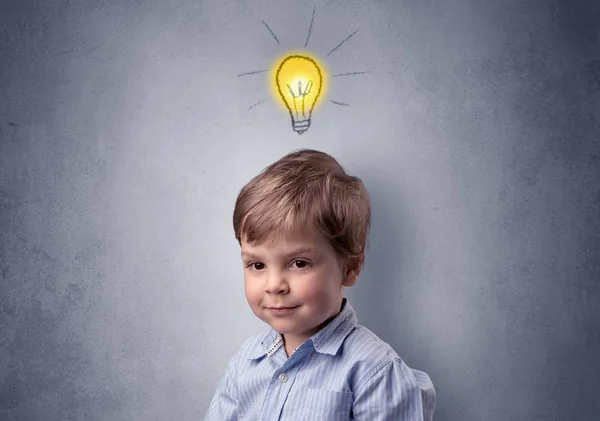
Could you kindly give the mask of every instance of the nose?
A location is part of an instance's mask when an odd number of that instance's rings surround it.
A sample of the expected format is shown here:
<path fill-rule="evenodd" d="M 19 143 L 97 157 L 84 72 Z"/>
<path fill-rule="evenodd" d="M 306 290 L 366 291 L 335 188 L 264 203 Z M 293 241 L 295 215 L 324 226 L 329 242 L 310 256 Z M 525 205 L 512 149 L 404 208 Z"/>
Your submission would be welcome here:
<path fill-rule="evenodd" d="M 276 294 L 283 294 L 289 292 L 289 286 L 287 281 L 281 272 L 277 271 L 271 271 L 267 274 L 267 278 L 265 287 L 267 293 Z"/>

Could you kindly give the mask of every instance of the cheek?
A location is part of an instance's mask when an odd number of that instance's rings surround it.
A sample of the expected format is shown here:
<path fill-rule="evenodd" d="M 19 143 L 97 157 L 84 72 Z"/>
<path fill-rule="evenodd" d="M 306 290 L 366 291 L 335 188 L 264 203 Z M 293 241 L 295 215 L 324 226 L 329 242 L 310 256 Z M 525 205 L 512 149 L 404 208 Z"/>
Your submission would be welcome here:
<path fill-rule="evenodd" d="M 302 296 L 302 299 L 315 303 L 322 303 L 327 304 L 341 292 L 342 280 L 337 278 L 337 273 L 332 269 L 330 270 L 326 270 L 308 279 L 301 279 L 296 285 L 294 292 Z"/>
<path fill-rule="evenodd" d="M 297 286 L 294 290 L 295 295 L 299 296 L 305 301 L 315 303 L 319 303 L 326 302 L 329 300 L 332 293 L 332 289 L 320 279 L 313 279 L 308 282 L 305 280 Z"/>
<path fill-rule="evenodd" d="M 261 297 L 262 297 L 260 283 L 256 281 L 258 280 L 245 278 L 245 292 L 248 302 L 255 302 L 260 301 Z"/>

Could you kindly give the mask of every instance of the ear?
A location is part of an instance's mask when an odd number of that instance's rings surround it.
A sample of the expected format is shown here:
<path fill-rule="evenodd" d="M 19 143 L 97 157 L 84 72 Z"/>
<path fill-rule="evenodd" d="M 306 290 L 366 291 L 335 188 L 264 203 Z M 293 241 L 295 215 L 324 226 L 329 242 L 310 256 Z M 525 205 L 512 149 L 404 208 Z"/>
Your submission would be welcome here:
<path fill-rule="evenodd" d="M 356 283 L 360 273 L 361 267 L 357 259 L 349 259 L 347 263 L 344 266 L 344 272 L 345 270 L 344 277 L 343 286 L 350 287 Z"/>

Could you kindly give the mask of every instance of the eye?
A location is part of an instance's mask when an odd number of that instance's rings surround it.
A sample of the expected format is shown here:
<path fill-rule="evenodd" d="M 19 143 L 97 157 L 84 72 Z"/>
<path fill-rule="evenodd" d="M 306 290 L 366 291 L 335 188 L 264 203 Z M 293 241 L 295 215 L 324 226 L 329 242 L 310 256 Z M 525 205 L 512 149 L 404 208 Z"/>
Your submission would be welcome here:
<path fill-rule="evenodd" d="M 259 271 L 264 269 L 264 264 L 260 262 L 254 262 L 249 264 L 246 266 L 252 270 Z"/>
<path fill-rule="evenodd" d="M 309 263 L 306 261 L 301 259 L 297 259 L 293 261 L 294 266 L 299 269 L 304 269 L 309 266 Z"/>

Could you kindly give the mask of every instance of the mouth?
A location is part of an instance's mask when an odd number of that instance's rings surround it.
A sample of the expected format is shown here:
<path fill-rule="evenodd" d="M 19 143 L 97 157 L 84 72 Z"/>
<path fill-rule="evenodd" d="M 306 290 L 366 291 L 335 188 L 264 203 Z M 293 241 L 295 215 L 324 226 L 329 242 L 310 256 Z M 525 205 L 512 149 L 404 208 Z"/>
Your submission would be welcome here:
<path fill-rule="evenodd" d="M 281 306 L 279 307 L 266 307 L 266 309 L 270 312 L 275 315 L 285 315 L 293 313 L 300 306 L 287 307 Z"/>

